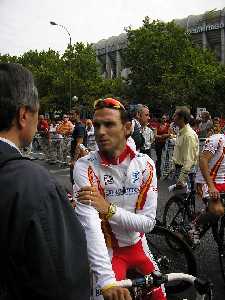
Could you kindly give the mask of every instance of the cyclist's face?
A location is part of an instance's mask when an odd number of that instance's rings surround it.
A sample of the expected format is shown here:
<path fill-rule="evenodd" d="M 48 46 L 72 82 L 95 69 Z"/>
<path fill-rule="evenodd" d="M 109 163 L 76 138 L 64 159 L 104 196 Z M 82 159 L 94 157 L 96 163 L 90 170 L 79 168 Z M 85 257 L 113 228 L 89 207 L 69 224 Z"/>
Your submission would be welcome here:
<path fill-rule="evenodd" d="M 123 124 L 121 120 L 120 111 L 113 109 L 108 108 L 104 108 L 96 111 L 93 119 L 93 123 L 95 130 L 95 137 L 100 151 L 113 155 L 114 155 L 118 152 L 123 150 L 126 144 L 126 137 L 130 134 L 131 128 L 131 123 L 129 122 Z"/>

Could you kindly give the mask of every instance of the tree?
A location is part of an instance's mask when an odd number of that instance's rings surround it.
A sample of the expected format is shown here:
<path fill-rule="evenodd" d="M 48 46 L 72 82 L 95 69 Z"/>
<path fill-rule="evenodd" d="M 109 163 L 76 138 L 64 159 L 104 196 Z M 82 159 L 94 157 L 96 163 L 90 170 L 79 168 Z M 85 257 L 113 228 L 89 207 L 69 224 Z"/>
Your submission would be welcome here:
<path fill-rule="evenodd" d="M 62 58 L 65 68 L 65 76 L 66 80 L 65 85 L 68 91 L 69 77 L 70 76 L 69 69 L 70 58 L 71 59 L 72 79 L 72 94 L 78 97 L 80 104 L 85 105 L 91 106 L 94 100 L 99 97 L 99 88 L 102 83 L 102 79 L 100 75 L 99 68 L 98 64 L 97 64 L 95 51 L 90 44 L 85 45 L 82 43 L 77 43 L 70 48 L 68 47 L 64 54 Z"/>
<path fill-rule="evenodd" d="M 143 26 L 136 30 L 128 29 L 128 47 L 126 51 L 126 64 L 131 70 L 128 81 L 130 96 L 133 96 L 136 101 L 142 103 L 151 104 L 153 108 L 157 106 L 163 111 L 173 110 L 176 105 L 188 105 L 194 107 L 204 105 L 210 106 L 214 98 L 220 99 L 220 103 L 224 103 L 224 97 L 222 93 L 223 88 L 222 84 L 224 76 L 224 68 L 218 62 L 212 52 L 194 46 L 190 36 L 186 34 L 184 30 L 173 22 L 165 23 L 158 21 L 151 22 L 147 16 L 143 22 Z M 218 96 L 218 88 L 220 91 Z"/>
<path fill-rule="evenodd" d="M 7 55 L 0 56 L 0 61 L 11 62 L 17 62 L 28 68 L 34 75 L 36 84 L 38 89 L 42 112 L 47 111 L 51 113 L 55 111 L 68 112 L 70 104 L 69 81 L 70 75 L 72 79 L 72 96 L 77 96 L 79 101 L 78 105 L 88 106 L 92 106 L 94 100 L 101 96 L 104 89 L 103 78 L 100 76 L 99 67 L 96 61 L 96 54 L 91 44 L 77 43 L 68 47 L 62 56 L 57 52 L 51 49 L 39 52 L 31 50 L 18 57 Z M 71 62 L 71 74 L 70 71 L 70 60 Z"/>

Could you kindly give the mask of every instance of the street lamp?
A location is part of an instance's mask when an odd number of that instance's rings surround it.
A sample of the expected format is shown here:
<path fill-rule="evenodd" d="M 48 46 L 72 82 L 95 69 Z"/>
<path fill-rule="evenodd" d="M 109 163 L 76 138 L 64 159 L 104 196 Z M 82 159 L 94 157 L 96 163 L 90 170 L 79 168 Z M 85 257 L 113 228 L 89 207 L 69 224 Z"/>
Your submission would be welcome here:
<path fill-rule="evenodd" d="M 71 75 L 72 71 L 71 68 L 72 70 L 71 61 L 71 53 L 69 53 L 69 69 L 70 73 L 69 80 L 69 90 L 70 106 L 69 104 L 70 108 L 70 112 L 71 111 L 72 99 L 72 88 L 71 79 L 72 81 Z M 69 47 L 71 51 L 71 35 L 68 30 L 64 25 L 58 24 L 53 21 L 50 21 L 50 24 L 54 26 L 58 26 L 64 29 L 67 33 L 69 37 Z"/>

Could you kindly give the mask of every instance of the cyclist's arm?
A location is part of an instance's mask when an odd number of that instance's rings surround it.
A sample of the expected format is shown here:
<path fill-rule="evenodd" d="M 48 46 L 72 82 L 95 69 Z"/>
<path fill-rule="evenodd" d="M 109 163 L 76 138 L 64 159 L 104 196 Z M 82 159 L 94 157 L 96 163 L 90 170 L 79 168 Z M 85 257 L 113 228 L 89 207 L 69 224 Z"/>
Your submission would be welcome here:
<path fill-rule="evenodd" d="M 206 140 L 201 154 L 200 157 L 200 161 L 199 163 L 202 174 L 208 186 L 210 198 L 211 197 L 215 199 L 219 199 L 220 195 L 214 184 L 214 183 L 210 175 L 209 163 L 210 161 L 213 157 L 218 149 L 220 145 L 220 135 L 213 135 Z"/>
<path fill-rule="evenodd" d="M 209 165 L 209 161 L 212 159 L 213 155 L 210 151 L 203 151 L 200 156 L 199 165 L 201 172 L 207 184 L 209 191 L 210 196 L 215 199 L 217 199 L 220 197 L 219 194 L 218 190 L 216 188 L 210 175 Z"/>
<path fill-rule="evenodd" d="M 210 187 L 214 187 L 214 185 L 212 179 L 210 175 L 209 166 L 209 161 L 212 159 L 213 155 L 211 152 L 207 151 L 203 151 L 200 155 L 199 164 L 200 169 L 203 176 L 209 188 Z"/>
<path fill-rule="evenodd" d="M 111 223 L 119 224 L 122 228 L 130 231 L 143 232 L 150 232 L 154 228 L 155 222 L 156 213 L 157 205 L 157 198 L 158 194 L 157 187 L 157 180 L 155 167 L 153 161 L 148 160 L 152 168 L 152 176 L 149 172 L 146 174 L 145 183 L 149 178 L 150 180 L 149 176 L 151 176 L 151 182 L 149 182 L 149 185 L 146 190 L 146 193 L 141 194 L 137 200 L 137 205 L 135 213 L 131 212 L 119 207 L 118 206 L 116 212 L 111 219 L 110 222 Z"/>
<path fill-rule="evenodd" d="M 85 230 L 87 243 L 88 255 L 91 269 L 95 274 L 97 278 L 97 284 L 100 288 L 104 288 L 108 286 L 115 285 L 116 280 L 114 272 L 112 271 L 112 267 L 110 259 L 101 227 L 101 221 L 98 213 L 96 209 L 90 206 L 78 202 L 75 210 L 79 219 Z M 88 178 L 88 163 L 85 159 L 81 159 L 76 162 L 74 170 L 74 191 L 75 193 L 80 190 L 81 187 L 90 185 Z"/>

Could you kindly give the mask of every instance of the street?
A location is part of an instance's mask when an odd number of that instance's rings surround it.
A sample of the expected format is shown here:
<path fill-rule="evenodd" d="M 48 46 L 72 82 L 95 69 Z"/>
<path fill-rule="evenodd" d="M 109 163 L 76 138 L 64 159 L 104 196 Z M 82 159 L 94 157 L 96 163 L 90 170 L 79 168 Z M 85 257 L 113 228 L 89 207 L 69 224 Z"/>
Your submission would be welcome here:
<path fill-rule="evenodd" d="M 198 275 L 204 279 L 208 278 L 213 282 L 214 286 L 214 300 L 225 300 L 225 285 L 222 279 L 219 262 L 216 244 L 213 239 L 210 230 L 201 241 L 201 245 L 199 247 L 195 252 L 196 259 L 198 268 Z M 64 186 L 67 191 L 71 191 L 71 185 L 69 179 L 69 168 L 67 167 L 61 168 L 56 165 L 50 165 L 42 161 L 38 160 L 34 162 L 42 165 L 47 168 L 50 172 L 62 186 Z M 159 181 L 158 185 L 159 187 L 158 208 L 157 212 L 157 216 L 161 221 L 164 206 L 166 202 L 170 195 L 167 189 L 168 183 Z M 182 298 L 171 297 L 173 300 Z"/>

